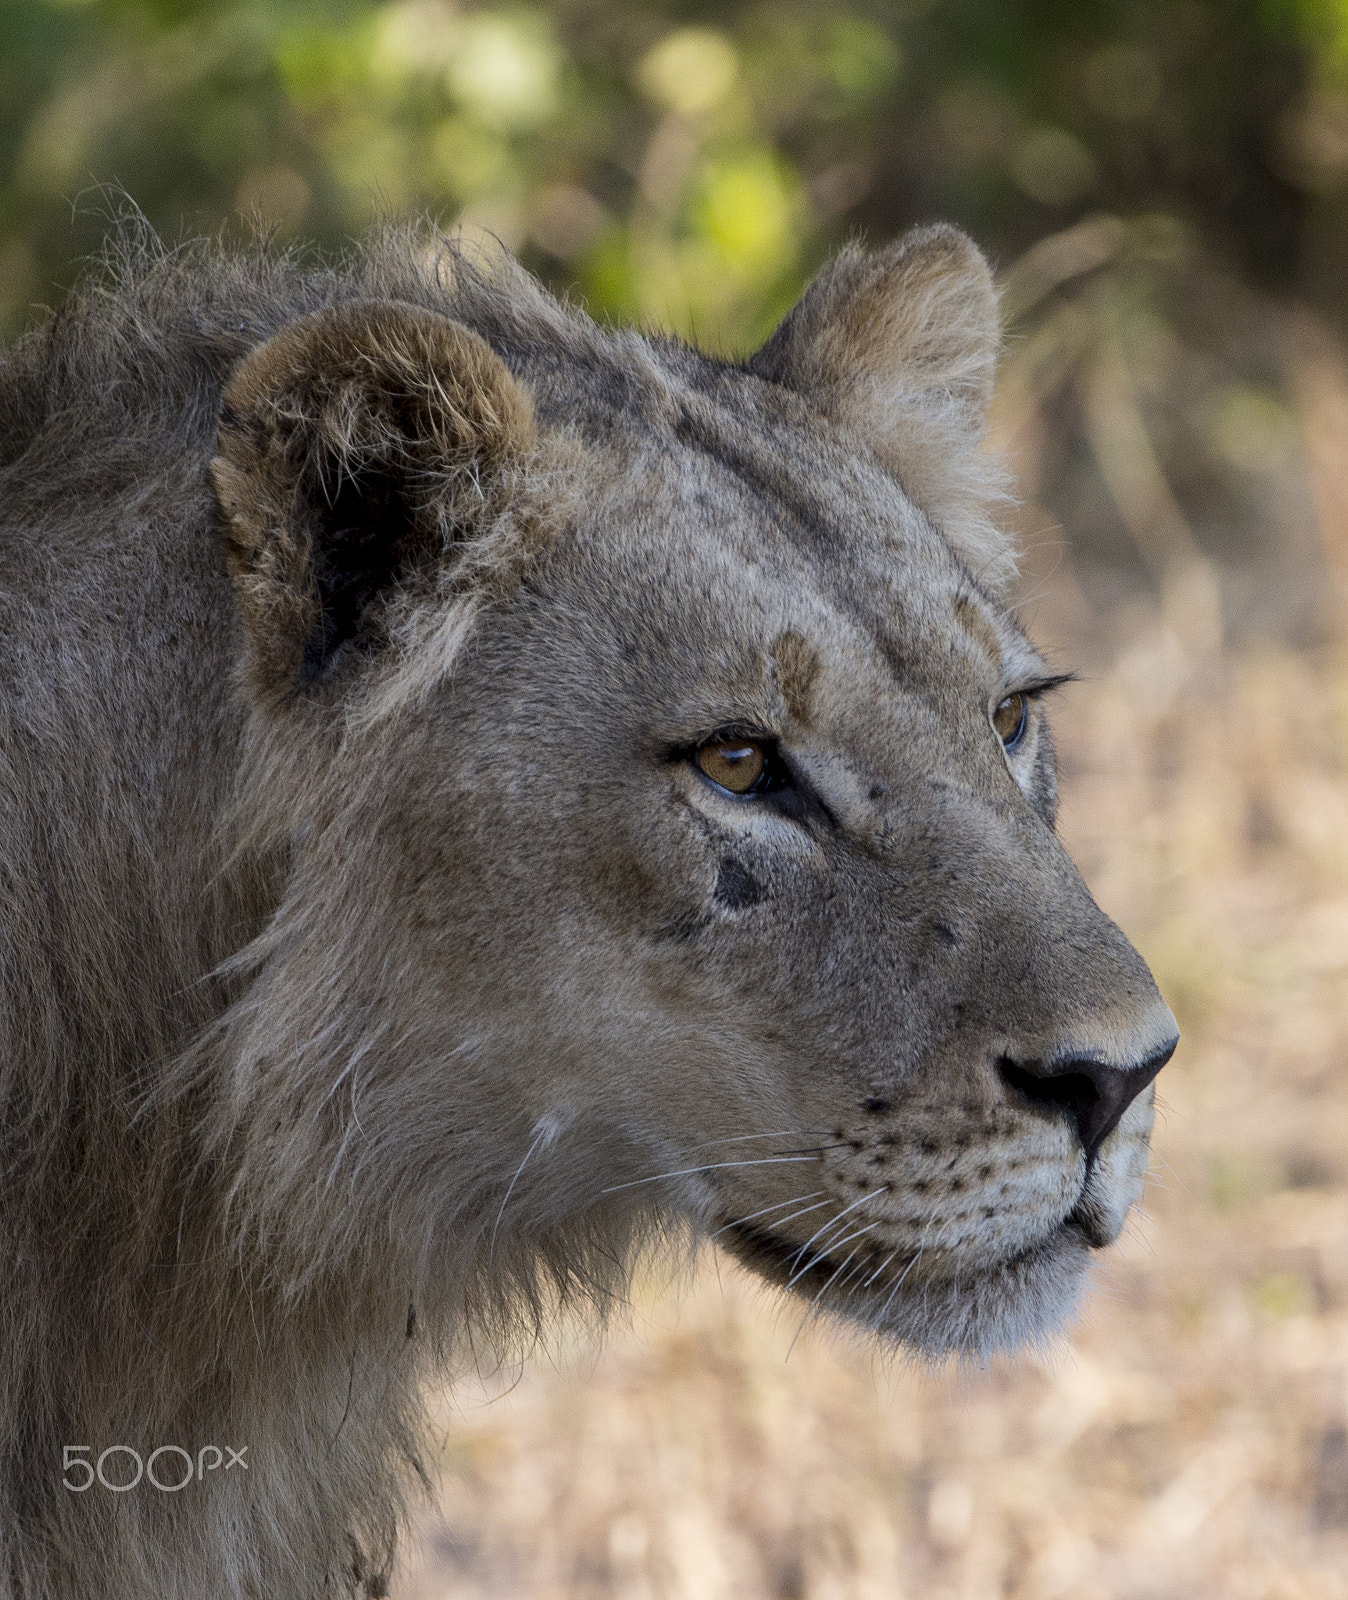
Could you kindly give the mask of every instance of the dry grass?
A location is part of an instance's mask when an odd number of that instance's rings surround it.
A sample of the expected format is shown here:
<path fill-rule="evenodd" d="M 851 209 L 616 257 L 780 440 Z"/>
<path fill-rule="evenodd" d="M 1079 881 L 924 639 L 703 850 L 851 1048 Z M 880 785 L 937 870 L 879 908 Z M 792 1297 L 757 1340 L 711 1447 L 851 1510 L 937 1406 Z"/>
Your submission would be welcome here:
<path fill-rule="evenodd" d="M 789 1350 L 800 1312 L 763 1296 L 742 1272 L 708 1254 L 694 1283 L 677 1295 L 649 1290 L 600 1352 L 578 1338 L 552 1367 L 536 1360 L 504 1398 L 460 1388 L 444 1408 L 443 1492 L 398 1591 L 399 1600 L 465 1600 L 475 1596 L 858 1600 L 1015 1597 L 1019 1600 L 1348 1600 L 1348 668 L 1348 628 L 1312 654 L 1274 646 L 1233 655 L 1185 637 L 1177 598 L 1121 616 L 1093 617 L 1066 568 L 1051 579 L 1034 631 L 1079 642 L 1103 669 L 1067 694 L 1057 716 L 1066 778 L 1063 830 L 1098 897 L 1148 956 L 1183 1025 L 1185 1043 L 1163 1077 L 1152 1188 L 1123 1243 L 1102 1260 L 1092 1301 L 1056 1360 L 959 1373 L 912 1371 L 833 1330 L 809 1328 Z M 1348 540 L 1348 503 L 1332 419 L 1348 390 L 1308 368 L 1303 435 L 1332 575 Z"/>

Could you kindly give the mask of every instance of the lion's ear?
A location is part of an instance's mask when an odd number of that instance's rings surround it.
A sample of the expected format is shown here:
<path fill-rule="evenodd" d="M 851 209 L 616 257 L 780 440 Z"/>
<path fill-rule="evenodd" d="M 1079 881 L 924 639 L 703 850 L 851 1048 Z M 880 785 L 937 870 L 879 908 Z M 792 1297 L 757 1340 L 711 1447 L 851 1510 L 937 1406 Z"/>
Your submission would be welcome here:
<path fill-rule="evenodd" d="M 401 302 L 351 302 L 297 319 L 246 358 L 226 389 L 211 479 L 221 514 L 229 566 L 242 606 L 256 682 L 282 698 L 329 676 L 345 652 L 379 643 L 388 603 L 399 592 L 436 586 L 472 539 L 491 523 L 534 436 L 530 397 L 479 335 L 448 318 Z"/>
<path fill-rule="evenodd" d="M 951 226 L 920 228 L 872 255 L 850 246 L 820 272 L 799 302 L 748 364 L 754 374 L 794 389 L 865 442 L 975 565 L 1009 564 L 1009 547 L 990 522 L 989 503 L 999 497 L 1001 475 L 977 453 L 985 429 L 1000 335 L 996 294 L 986 261 L 968 236 Z"/>

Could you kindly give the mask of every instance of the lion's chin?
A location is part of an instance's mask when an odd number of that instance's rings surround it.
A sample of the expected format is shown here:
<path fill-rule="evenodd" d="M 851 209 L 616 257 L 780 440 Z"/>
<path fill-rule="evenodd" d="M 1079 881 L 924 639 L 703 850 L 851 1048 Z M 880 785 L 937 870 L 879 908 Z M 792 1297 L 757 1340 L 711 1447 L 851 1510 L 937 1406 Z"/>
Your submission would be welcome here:
<path fill-rule="evenodd" d="M 723 1226 L 719 1236 L 735 1256 L 761 1277 L 809 1303 L 812 1310 L 831 1313 L 924 1356 L 982 1358 L 999 1352 L 1051 1346 L 1076 1309 L 1095 1242 L 1074 1214 L 1039 1242 L 997 1263 L 960 1261 L 944 1251 L 895 1258 L 880 1272 L 853 1269 L 824 1257 L 801 1271 L 799 1249 L 767 1232 L 745 1224 Z"/>

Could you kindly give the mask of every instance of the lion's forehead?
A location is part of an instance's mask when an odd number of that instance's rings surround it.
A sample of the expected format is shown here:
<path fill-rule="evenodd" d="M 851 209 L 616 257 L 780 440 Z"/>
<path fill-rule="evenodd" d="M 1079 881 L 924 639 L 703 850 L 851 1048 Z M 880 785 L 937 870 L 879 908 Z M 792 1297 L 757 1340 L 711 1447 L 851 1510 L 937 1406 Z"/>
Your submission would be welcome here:
<path fill-rule="evenodd" d="M 731 545 L 743 540 L 760 556 L 775 543 L 794 548 L 823 563 L 857 557 L 864 548 L 905 549 L 932 564 L 951 557 L 948 547 L 895 481 L 856 439 L 838 430 L 798 397 L 755 381 L 722 372 L 714 396 L 685 385 L 672 388 L 662 403 L 616 407 L 604 387 L 583 386 L 547 412 L 556 431 L 582 440 L 587 494 L 601 493 L 606 508 L 641 514 L 658 508 L 680 526 L 702 530 Z"/>
<path fill-rule="evenodd" d="M 854 677 L 859 669 L 873 686 L 888 682 L 948 690 L 1000 674 L 1005 661 L 1038 658 L 1000 605 L 982 590 L 941 534 L 896 481 L 857 449 L 805 416 L 788 419 L 736 418 L 705 406 L 695 426 L 645 424 L 584 452 L 577 527 L 580 557 L 595 606 L 655 642 L 664 634 L 683 644 L 695 636 L 713 660 L 727 648 L 767 664 L 785 635 L 807 639 L 822 669 Z"/>

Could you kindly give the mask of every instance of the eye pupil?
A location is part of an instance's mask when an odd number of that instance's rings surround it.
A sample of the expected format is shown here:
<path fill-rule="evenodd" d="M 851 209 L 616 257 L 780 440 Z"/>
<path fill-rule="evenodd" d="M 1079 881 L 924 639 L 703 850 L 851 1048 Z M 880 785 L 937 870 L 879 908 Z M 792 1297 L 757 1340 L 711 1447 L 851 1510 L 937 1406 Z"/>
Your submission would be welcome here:
<path fill-rule="evenodd" d="M 746 741 L 723 741 L 704 745 L 697 751 L 696 760 L 701 771 L 713 782 L 733 793 L 742 794 L 752 789 L 764 772 L 766 759 L 763 747 L 757 743 Z"/>
<path fill-rule="evenodd" d="M 1024 731 L 1027 715 L 1027 699 L 1023 693 L 1015 693 L 1002 700 L 995 710 L 992 718 L 994 729 L 1007 749 L 1013 748 L 1019 741 Z"/>

